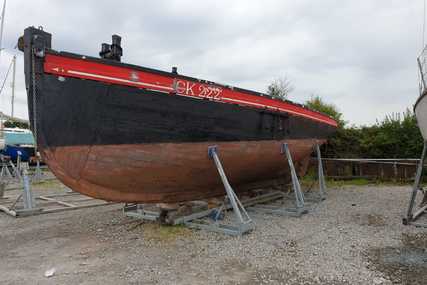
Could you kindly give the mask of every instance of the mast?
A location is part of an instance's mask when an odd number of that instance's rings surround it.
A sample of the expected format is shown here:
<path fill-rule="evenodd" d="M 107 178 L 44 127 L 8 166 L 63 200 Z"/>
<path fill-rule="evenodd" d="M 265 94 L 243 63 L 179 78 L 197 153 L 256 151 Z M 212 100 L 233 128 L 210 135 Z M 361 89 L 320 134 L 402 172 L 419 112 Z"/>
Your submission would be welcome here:
<path fill-rule="evenodd" d="M 15 83 L 16 65 L 16 55 L 14 55 L 12 61 L 12 80 L 11 87 L 12 91 L 11 102 L 11 116 L 13 119 L 14 115 L 14 108 L 15 90 Z"/>
<path fill-rule="evenodd" d="M 1 19 L 0 34 L 0 55 L 1 53 L 1 52 L 3 48 L 2 44 L 3 34 L 4 23 L 5 13 L 6 4 L 6 0 L 4 0 L 3 5 L 3 7 L 1 15 Z"/>
<path fill-rule="evenodd" d="M 3 7 L 1 15 L 1 19 L 0 34 L 0 54 L 1 56 L 2 46 L 3 30 L 4 24 L 5 12 L 6 4 L 6 0 L 4 0 L 3 5 Z M 0 112 L 0 140 L 4 139 L 3 138 L 3 113 Z M 3 142 L 4 144 L 4 141 Z"/>

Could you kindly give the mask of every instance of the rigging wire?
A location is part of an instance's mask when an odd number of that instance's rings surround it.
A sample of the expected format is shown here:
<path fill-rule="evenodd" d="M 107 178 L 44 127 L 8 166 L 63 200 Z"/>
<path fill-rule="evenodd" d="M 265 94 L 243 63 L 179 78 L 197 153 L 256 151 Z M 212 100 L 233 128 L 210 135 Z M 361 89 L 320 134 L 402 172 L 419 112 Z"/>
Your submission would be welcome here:
<path fill-rule="evenodd" d="M 1 17 L 0 22 L 1 20 L 0 33 L 0 55 L 3 49 L 2 43 L 3 37 L 4 24 L 5 14 L 6 4 L 6 0 L 4 0 L 3 4 L 3 8 L 1 13 Z"/>
<path fill-rule="evenodd" d="M 13 64 L 13 60 L 12 60 L 9 66 L 4 79 L 2 85 L 0 89 L 0 96 L 3 90 L 7 79 Z"/>
<path fill-rule="evenodd" d="M 425 43 L 425 32 L 426 16 L 426 0 L 424 0 L 423 11 L 423 17 L 422 34 L 422 49 L 424 49 Z"/>

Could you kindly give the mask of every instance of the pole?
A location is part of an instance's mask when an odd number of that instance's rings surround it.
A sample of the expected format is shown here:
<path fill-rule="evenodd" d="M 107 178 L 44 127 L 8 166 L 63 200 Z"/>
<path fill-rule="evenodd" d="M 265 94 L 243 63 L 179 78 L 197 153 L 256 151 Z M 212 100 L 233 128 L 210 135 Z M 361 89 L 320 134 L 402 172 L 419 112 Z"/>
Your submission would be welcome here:
<path fill-rule="evenodd" d="M 4 0 L 2 12 L 1 17 L 0 35 L 0 55 L 2 50 L 3 49 L 2 44 L 3 34 L 4 20 L 5 16 L 6 0 Z"/>
<path fill-rule="evenodd" d="M 13 66 L 12 79 L 11 88 L 12 88 L 11 105 L 11 116 L 13 119 L 14 115 L 14 108 L 15 90 L 15 83 L 16 65 L 16 55 L 14 55 L 12 61 Z"/>
<path fill-rule="evenodd" d="M 5 142 L 4 139 L 4 128 L 3 121 L 4 123 L 3 114 L 0 110 L 0 151 L 4 146 Z"/>

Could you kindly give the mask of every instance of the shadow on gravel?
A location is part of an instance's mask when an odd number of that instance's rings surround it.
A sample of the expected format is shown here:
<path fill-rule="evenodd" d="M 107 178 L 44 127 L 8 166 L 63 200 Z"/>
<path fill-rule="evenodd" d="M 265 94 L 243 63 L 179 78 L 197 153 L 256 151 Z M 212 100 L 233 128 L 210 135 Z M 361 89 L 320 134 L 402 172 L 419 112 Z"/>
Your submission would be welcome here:
<path fill-rule="evenodd" d="M 400 284 L 426 284 L 427 280 L 427 233 L 413 234 L 409 234 L 403 233 L 401 238 L 402 246 L 400 247 L 373 248 L 368 253 L 368 258 L 373 268 L 384 273 L 393 283 Z"/>

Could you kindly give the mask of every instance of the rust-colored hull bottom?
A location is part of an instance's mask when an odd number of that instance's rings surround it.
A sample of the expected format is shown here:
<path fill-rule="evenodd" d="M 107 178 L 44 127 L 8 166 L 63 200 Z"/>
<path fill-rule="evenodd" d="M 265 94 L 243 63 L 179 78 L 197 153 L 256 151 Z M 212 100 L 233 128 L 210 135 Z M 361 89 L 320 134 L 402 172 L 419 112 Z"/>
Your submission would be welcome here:
<path fill-rule="evenodd" d="M 41 150 L 43 158 L 57 178 L 70 188 L 85 195 L 110 201 L 151 203 L 164 202 L 177 202 L 201 199 L 224 195 L 224 189 L 214 163 L 208 156 L 208 146 L 217 145 L 220 158 L 231 185 L 238 191 L 240 186 L 259 181 L 289 176 L 286 158 L 280 152 L 280 147 L 283 142 L 287 142 L 293 157 L 294 162 L 299 162 L 302 170 L 307 161 L 317 140 L 307 139 L 300 140 L 272 141 L 219 142 L 211 143 L 164 143 L 148 144 L 81 146 L 66 146 L 47 148 Z"/>

